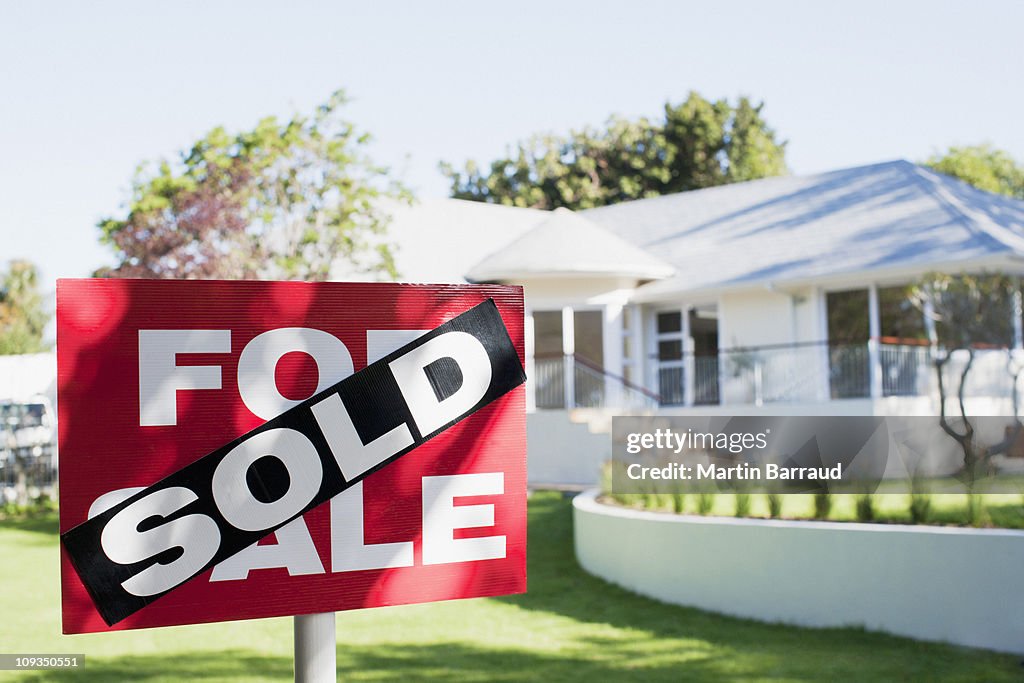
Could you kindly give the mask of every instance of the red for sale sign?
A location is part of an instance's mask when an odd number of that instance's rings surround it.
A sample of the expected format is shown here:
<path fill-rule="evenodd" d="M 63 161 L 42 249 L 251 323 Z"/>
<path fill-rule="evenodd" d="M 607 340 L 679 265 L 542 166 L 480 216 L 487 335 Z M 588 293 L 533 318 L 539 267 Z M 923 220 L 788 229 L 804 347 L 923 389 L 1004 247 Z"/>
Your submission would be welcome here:
<path fill-rule="evenodd" d="M 58 392 L 63 625 L 65 634 L 289 615 L 523 592 L 526 587 L 526 483 L 522 289 L 488 285 L 102 280 L 60 280 L 57 291 Z"/>

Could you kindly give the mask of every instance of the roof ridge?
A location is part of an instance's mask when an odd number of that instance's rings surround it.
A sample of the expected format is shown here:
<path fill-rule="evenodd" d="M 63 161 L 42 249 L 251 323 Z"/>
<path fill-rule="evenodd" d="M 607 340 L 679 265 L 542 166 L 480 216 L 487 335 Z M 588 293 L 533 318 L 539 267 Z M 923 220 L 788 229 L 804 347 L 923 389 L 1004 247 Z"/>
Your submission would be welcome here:
<path fill-rule="evenodd" d="M 500 260 L 502 254 L 527 244 L 543 231 L 551 229 L 558 222 L 570 221 L 583 228 L 594 237 L 601 236 L 598 241 L 607 240 L 619 253 L 620 258 L 624 253 L 630 254 L 641 262 L 646 262 L 645 268 L 651 276 L 660 277 L 668 275 L 675 271 L 674 267 L 641 246 L 630 242 L 617 233 L 571 209 L 560 208 L 549 212 L 549 215 L 512 240 L 494 250 L 475 263 L 465 275 L 467 279 L 474 280 L 479 279 L 481 269 L 486 270 L 493 267 L 492 261 Z"/>
<path fill-rule="evenodd" d="M 740 187 L 747 187 L 754 184 L 806 179 L 825 176 L 878 167 L 904 165 L 914 166 L 912 162 L 902 158 L 883 161 L 809 173 L 768 176 L 742 181 L 725 183 L 718 185 L 676 192 L 649 197 L 645 197 L 579 210 L 577 214 L 599 213 L 608 210 L 613 210 L 640 203 L 665 201 L 684 196 L 690 196 L 700 193 L 709 193 L 734 190 Z"/>
<path fill-rule="evenodd" d="M 943 186 L 938 175 L 961 184 L 967 189 L 979 192 L 984 192 L 956 178 L 916 164 L 910 164 L 911 170 L 925 190 L 945 207 L 959 217 L 959 221 L 971 232 L 979 233 L 1009 249 L 1024 254 L 1024 237 L 990 220 L 988 216 L 965 205 Z"/>

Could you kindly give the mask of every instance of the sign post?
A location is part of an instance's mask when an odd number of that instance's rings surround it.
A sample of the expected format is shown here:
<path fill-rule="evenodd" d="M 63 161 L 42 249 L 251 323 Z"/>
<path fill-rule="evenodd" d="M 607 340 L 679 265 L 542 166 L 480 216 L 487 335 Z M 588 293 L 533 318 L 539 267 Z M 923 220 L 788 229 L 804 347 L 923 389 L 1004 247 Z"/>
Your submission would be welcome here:
<path fill-rule="evenodd" d="M 296 680 L 334 679 L 334 610 L 524 592 L 526 492 L 522 290 L 510 287 L 268 282 L 63 280 L 58 283 L 58 371 L 63 624 L 65 634 L 287 615 L 295 616 Z"/>
<path fill-rule="evenodd" d="M 336 680 L 336 639 L 335 634 L 336 616 L 334 612 L 294 616 L 294 663 L 296 683 L 322 683 Z"/>

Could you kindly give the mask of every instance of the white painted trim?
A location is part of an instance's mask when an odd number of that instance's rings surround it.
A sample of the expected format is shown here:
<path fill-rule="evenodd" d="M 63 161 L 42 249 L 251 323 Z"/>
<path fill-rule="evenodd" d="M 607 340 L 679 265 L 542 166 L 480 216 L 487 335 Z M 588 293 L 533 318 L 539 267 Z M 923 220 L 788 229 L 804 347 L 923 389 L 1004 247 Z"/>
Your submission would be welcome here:
<path fill-rule="evenodd" d="M 869 387 L 870 397 L 876 399 L 883 396 L 883 381 L 880 352 L 881 329 L 880 324 L 880 310 L 878 288 L 874 282 L 868 285 L 868 318 L 869 324 L 868 357 Z"/>
<path fill-rule="evenodd" d="M 1024 531 L 1016 530 L 684 516 L 627 509 L 597 503 L 595 489 L 574 498 L 574 532 L 577 560 L 586 571 L 633 591 L 666 602 L 748 618 L 816 627 L 858 626 L 909 637 L 1024 654 L 1024 591 L 1019 591 L 1020 567 L 1024 565 Z"/>

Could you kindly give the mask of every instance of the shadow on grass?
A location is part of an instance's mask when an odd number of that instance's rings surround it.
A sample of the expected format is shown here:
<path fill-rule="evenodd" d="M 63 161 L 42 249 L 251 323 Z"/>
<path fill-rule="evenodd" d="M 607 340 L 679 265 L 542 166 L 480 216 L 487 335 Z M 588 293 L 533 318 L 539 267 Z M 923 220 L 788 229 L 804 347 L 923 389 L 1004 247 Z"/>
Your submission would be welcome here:
<path fill-rule="evenodd" d="M 429 645 L 411 644 L 367 645 L 349 649 L 343 644 L 339 646 L 337 680 L 393 681 L 398 680 L 432 680 L 464 682 L 510 681 L 669 681 L 690 680 L 722 683 L 748 677 L 755 672 L 741 672 L 723 665 L 724 654 L 718 653 L 684 662 L 670 661 L 639 666 L 613 648 L 600 659 L 568 656 L 557 653 L 497 650 L 458 643 Z M 53 682 L 68 681 L 92 683 L 119 681 L 237 680 L 241 681 L 290 680 L 293 676 L 293 662 L 288 657 L 258 656 L 243 650 L 230 650 L 222 652 L 180 652 L 172 656 L 131 656 L 87 659 L 85 667 L 77 670 L 31 672 L 18 679 L 24 681 Z"/>
<path fill-rule="evenodd" d="M 46 510 L 44 511 L 32 511 L 21 513 L 0 519 L 0 529 L 6 529 L 44 534 L 56 540 L 58 533 L 58 515 L 56 511 Z"/>
<path fill-rule="evenodd" d="M 244 650 L 227 650 L 219 652 L 179 652 L 172 656 L 147 655 L 106 658 L 86 658 L 85 666 L 77 669 L 38 671 L 27 674 L 19 680 L 30 681 L 65 681 L 106 683 L 111 681 L 202 680 L 220 679 L 247 680 L 279 680 L 291 678 L 293 673 L 292 661 L 285 657 L 259 656 Z"/>
<path fill-rule="evenodd" d="M 828 679 L 830 671 L 843 680 L 860 680 L 893 676 L 909 680 L 990 680 L 1021 680 L 1023 670 L 1019 658 L 940 644 L 926 643 L 857 628 L 807 629 L 734 618 L 658 602 L 631 593 L 585 573 L 576 562 L 573 544 L 571 501 L 550 493 L 539 493 L 530 500 L 528 592 L 523 595 L 501 597 L 496 600 L 527 609 L 562 615 L 581 622 L 604 623 L 620 628 L 638 630 L 659 638 L 676 638 L 712 652 L 735 652 L 729 679 L 775 675 L 810 680 Z M 708 670 L 700 680 L 717 680 Z"/>
<path fill-rule="evenodd" d="M 659 603 L 634 595 L 584 573 L 575 562 L 570 501 L 557 494 L 539 493 L 530 499 L 529 593 L 492 599 L 499 603 L 568 620 L 537 619 L 537 628 L 568 629 L 550 640 L 562 644 L 545 648 L 533 644 L 491 646 L 486 642 L 438 642 L 445 624 L 408 641 L 350 645 L 342 638 L 338 646 L 338 676 L 340 680 L 549 681 L 705 681 L 715 683 L 744 680 L 843 681 L 905 680 L 1020 681 L 1022 672 L 1018 658 L 941 645 L 923 643 L 854 629 L 806 629 L 769 625 Z M 88 658 L 84 670 L 29 672 L 23 680 L 37 681 L 290 680 L 293 662 L 287 656 L 262 656 L 239 642 L 233 649 L 155 655 Z M 607 625 L 614 628 L 580 628 L 575 624 Z"/>

